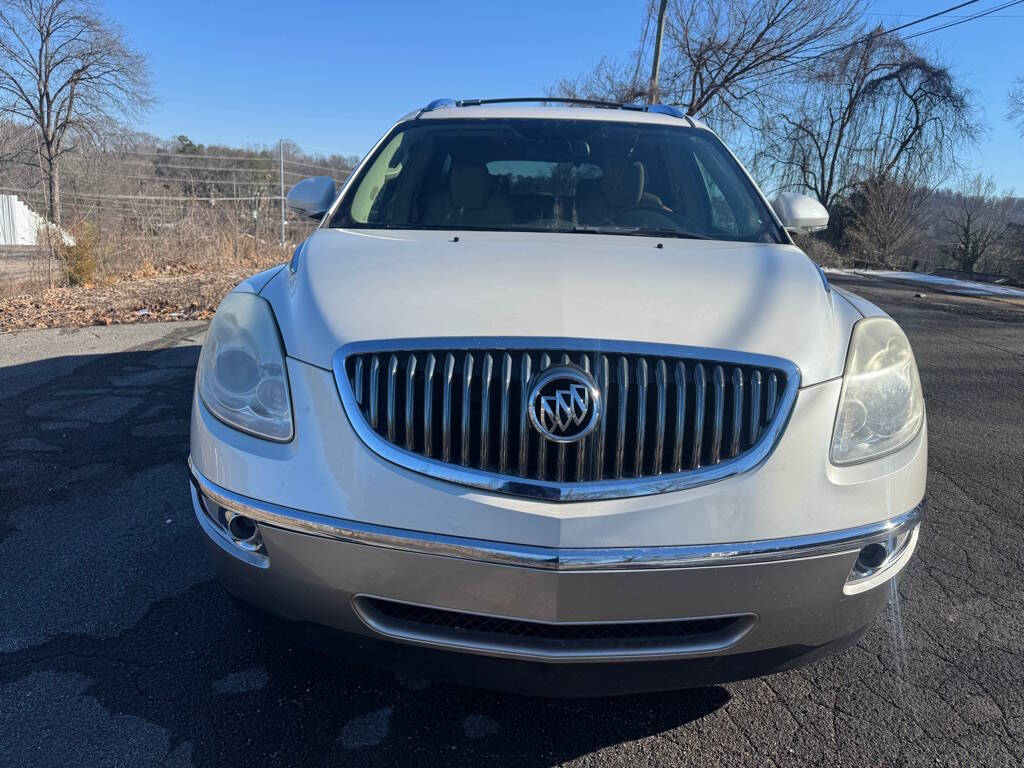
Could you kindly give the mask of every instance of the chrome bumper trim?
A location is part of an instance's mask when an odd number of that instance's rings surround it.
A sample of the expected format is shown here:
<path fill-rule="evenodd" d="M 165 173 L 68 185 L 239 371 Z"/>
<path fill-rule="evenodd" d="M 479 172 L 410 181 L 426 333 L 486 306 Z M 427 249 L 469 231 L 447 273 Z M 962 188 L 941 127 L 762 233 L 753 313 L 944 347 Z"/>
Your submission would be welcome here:
<path fill-rule="evenodd" d="M 198 491 L 213 502 L 267 525 L 295 532 L 347 542 L 424 554 L 530 568 L 559 571 L 671 568 L 761 563 L 825 555 L 857 550 L 869 543 L 882 540 L 917 525 L 926 507 L 925 499 L 912 509 L 891 519 L 859 527 L 808 535 L 758 541 L 700 545 L 566 549 L 497 542 L 380 526 L 285 507 L 244 497 L 215 484 L 198 471 L 189 456 L 188 463 L 192 481 Z"/>

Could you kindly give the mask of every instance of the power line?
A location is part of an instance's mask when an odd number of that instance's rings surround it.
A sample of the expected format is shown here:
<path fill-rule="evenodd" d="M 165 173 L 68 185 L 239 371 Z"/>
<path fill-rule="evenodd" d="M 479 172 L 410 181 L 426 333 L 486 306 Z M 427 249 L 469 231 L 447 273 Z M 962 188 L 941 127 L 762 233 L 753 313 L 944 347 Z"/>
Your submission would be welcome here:
<path fill-rule="evenodd" d="M 970 5 L 976 4 L 980 0 L 966 0 L 966 1 L 888 29 L 878 30 L 859 37 L 850 42 L 824 50 L 818 53 L 799 58 L 781 65 L 777 69 L 765 71 L 763 75 L 771 74 L 778 76 L 786 76 L 806 66 L 808 62 L 820 59 L 843 50 L 848 49 L 882 36 L 889 35 L 936 18 Z M 970 16 L 958 22 L 948 25 L 944 25 L 900 38 L 906 40 L 951 26 L 988 15 L 1020 3 L 1024 0 L 1013 0 L 1004 4 Z"/>
<path fill-rule="evenodd" d="M 141 162 L 123 161 L 119 165 L 154 170 L 165 168 L 169 168 L 177 170 L 198 171 L 206 171 L 212 174 L 254 173 L 263 174 L 269 177 L 278 177 L 277 169 L 218 168 L 195 166 L 171 165 L 153 165 Z M 190 181 L 210 181 L 223 182 L 232 180 L 223 178 L 209 179 L 202 176 L 185 177 L 169 176 L 153 176 L 152 178 L 189 180 Z M 135 176 L 135 174 L 112 174 L 108 172 L 96 171 L 79 166 L 78 171 L 84 175 L 114 175 Z M 306 176 L 303 172 L 286 170 L 285 174 L 302 178 Z M 333 174 L 328 174 L 334 176 L 342 176 L 341 172 Z M 257 183 L 240 181 L 239 183 Z M 347 177 L 348 171 L 343 173 Z"/>
<path fill-rule="evenodd" d="M 954 27 L 964 23 L 991 15 L 1001 10 L 1021 4 L 1024 0 L 1011 0 L 1011 1 L 982 12 L 972 15 L 907 36 L 903 40 L 909 40 L 924 35 Z"/>
<path fill-rule="evenodd" d="M 257 160 L 265 160 L 272 162 L 276 159 L 260 155 L 246 156 L 229 156 L 152 151 L 130 150 L 115 150 L 109 154 L 128 154 L 159 157 L 181 157 L 205 160 L 232 160 L 236 161 Z M 284 158 L 285 165 L 289 164 L 323 170 L 340 170 L 332 166 Z"/>
<path fill-rule="evenodd" d="M 238 180 L 219 178 L 164 176 L 126 174 L 98 171 L 85 170 L 80 172 L 75 176 L 87 177 L 100 176 L 131 181 L 142 181 L 226 185 L 235 184 L 245 187 L 268 187 L 277 188 L 278 182 L 274 181 L 254 181 L 246 179 Z"/>
<path fill-rule="evenodd" d="M 925 16 L 889 29 L 880 34 L 891 34 L 916 25 L 940 16 L 946 15 L 952 11 L 977 3 L 980 0 L 968 0 L 959 4 Z"/>
<path fill-rule="evenodd" d="M 256 196 L 243 198 L 209 197 L 120 196 L 112 195 L 97 195 L 64 190 L 60 196 L 63 205 L 74 207 L 91 207 L 100 212 L 115 213 L 127 210 L 170 211 L 180 211 L 195 203 L 212 203 L 210 210 L 222 209 L 228 212 L 237 212 L 247 216 L 254 204 L 259 205 L 269 215 L 274 212 L 264 204 L 276 202 L 279 198 L 275 196 Z M 0 191 L 16 192 L 24 202 L 32 207 L 45 207 L 45 200 L 41 193 L 0 188 Z M 297 220 L 301 218 L 286 210 L 288 220 Z M 217 206 L 218 201 L 224 204 Z"/>
<path fill-rule="evenodd" d="M 206 202 L 229 201 L 277 200 L 282 199 L 277 195 L 258 195 L 242 197 L 234 197 L 226 196 L 220 197 L 188 196 L 157 196 L 135 195 L 103 195 L 91 193 L 76 193 L 76 196 L 86 199 L 115 200 L 149 200 L 172 201 L 189 201 Z M 37 192 L 12 188 L 0 187 L 1 191 L 17 194 L 35 194 Z"/>
<path fill-rule="evenodd" d="M 118 162 L 124 166 L 134 166 L 153 169 L 158 168 L 170 168 L 184 170 L 217 172 L 224 173 L 253 173 L 277 176 L 276 169 L 268 167 L 264 168 L 228 167 L 199 166 L 170 164 L 156 164 L 139 161 L 123 160 Z"/>
<path fill-rule="evenodd" d="M 887 18 L 913 18 L 916 14 L 896 13 L 868 12 L 863 15 Z M 992 16 L 992 18 L 1024 18 L 1024 14 L 1008 14 L 1004 15 Z M 949 15 L 945 18 L 960 19 L 967 19 L 972 17 L 967 15 Z"/>

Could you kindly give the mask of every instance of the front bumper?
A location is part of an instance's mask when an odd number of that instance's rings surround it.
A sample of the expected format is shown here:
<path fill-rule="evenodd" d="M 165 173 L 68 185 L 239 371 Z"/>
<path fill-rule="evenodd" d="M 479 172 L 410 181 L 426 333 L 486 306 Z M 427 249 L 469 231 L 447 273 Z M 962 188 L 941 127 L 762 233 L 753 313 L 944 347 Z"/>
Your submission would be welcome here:
<path fill-rule="evenodd" d="M 894 578 L 913 554 L 923 503 L 903 515 L 884 522 L 824 534 L 709 546 L 566 549 L 513 545 L 384 527 L 290 509 L 240 496 L 208 480 L 190 462 L 194 506 L 221 579 L 228 591 L 254 606 L 298 626 L 328 628 L 353 635 L 359 657 L 382 658 L 369 650 L 385 641 L 437 651 L 441 657 L 477 658 L 465 667 L 475 671 L 480 657 L 506 660 L 516 668 L 528 663 L 543 669 L 579 668 L 550 672 L 541 690 L 548 691 L 552 674 L 561 680 L 555 694 L 572 693 L 561 685 L 584 680 L 582 666 L 604 667 L 597 674 L 616 691 L 701 684 L 776 671 L 850 642 L 887 603 Z M 713 632 L 627 640 L 618 635 L 578 643 L 534 630 L 551 626 L 651 624 L 711 618 L 720 621 Z M 380 600 L 425 608 L 442 616 L 470 614 L 503 622 L 481 631 L 461 625 L 396 620 L 371 609 Z M 851 571 L 863 547 L 876 542 L 898 542 L 886 564 L 869 577 L 851 581 Z M 219 522 L 224 509 L 255 521 L 259 531 L 258 546 L 239 547 Z M 499 674 L 482 678 L 474 671 L 470 682 L 508 687 Z M 446 668 L 435 656 L 427 668 L 438 675 Z M 392 667 L 395 654 L 385 651 L 383 663 Z M 583 692 L 608 692 L 584 683 Z M 616 671 L 624 665 L 637 675 Z"/>

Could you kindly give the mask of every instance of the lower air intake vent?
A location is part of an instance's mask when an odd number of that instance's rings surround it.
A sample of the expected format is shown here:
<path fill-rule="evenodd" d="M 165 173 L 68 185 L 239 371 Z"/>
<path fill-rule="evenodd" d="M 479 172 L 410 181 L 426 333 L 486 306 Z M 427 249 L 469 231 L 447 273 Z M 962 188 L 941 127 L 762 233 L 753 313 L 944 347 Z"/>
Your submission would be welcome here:
<path fill-rule="evenodd" d="M 741 615 L 661 621 L 614 623 L 547 623 L 448 610 L 364 596 L 357 599 L 357 608 L 364 621 L 372 628 L 385 635 L 460 647 L 502 650 L 513 653 L 609 654 L 700 651 L 722 648 L 735 643 L 753 624 L 753 616 Z"/>

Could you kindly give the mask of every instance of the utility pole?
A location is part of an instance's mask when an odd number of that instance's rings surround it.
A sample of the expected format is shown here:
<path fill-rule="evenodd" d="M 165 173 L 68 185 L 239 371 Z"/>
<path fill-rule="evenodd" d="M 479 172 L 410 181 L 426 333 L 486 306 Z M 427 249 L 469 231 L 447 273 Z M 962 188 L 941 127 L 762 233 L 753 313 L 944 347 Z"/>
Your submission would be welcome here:
<path fill-rule="evenodd" d="M 285 213 L 284 173 L 283 139 L 279 139 L 280 161 L 280 198 L 281 226 L 281 244 L 282 250 L 285 246 L 285 230 L 286 226 Z"/>
<path fill-rule="evenodd" d="M 664 26 L 664 22 L 667 8 L 667 0 L 660 0 L 657 23 L 655 43 L 652 67 L 652 72 L 648 92 L 648 105 L 659 103 L 658 82 Z"/>

